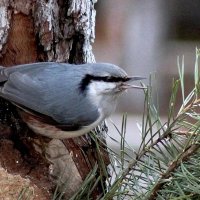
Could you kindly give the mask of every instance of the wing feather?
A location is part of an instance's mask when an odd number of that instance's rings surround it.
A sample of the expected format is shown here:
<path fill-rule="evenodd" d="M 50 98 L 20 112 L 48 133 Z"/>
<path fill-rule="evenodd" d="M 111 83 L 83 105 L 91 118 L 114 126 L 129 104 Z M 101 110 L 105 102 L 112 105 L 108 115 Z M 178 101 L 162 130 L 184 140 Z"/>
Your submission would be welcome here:
<path fill-rule="evenodd" d="M 9 100 L 15 103 L 42 114 L 50 117 L 60 124 L 64 124 L 68 125 L 73 124 L 82 126 L 86 126 L 94 122 L 99 118 L 100 114 L 96 106 L 85 96 L 79 92 L 79 83 L 82 77 L 83 73 L 81 70 L 88 70 L 81 67 L 76 73 L 74 72 L 78 69 L 72 65 L 66 64 L 60 64 L 56 63 L 55 65 L 48 63 L 36 64 L 17 66 L 12 69 L 12 67 L 8 68 L 0 69 L 0 80 L 4 81 L 7 79 L 0 91 L 0 96 Z M 77 77 L 73 77 L 75 73 Z M 3 77 L 1 80 L 1 76 Z"/>

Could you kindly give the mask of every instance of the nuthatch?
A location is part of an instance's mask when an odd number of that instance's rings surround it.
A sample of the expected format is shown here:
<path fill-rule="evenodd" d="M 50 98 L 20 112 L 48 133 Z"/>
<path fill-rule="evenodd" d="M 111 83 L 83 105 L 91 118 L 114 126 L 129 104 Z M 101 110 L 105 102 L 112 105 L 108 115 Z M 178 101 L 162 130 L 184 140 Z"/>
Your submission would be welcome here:
<path fill-rule="evenodd" d="M 24 64 L 11 67 L 0 67 L 0 97 L 8 100 L 19 107 L 21 117 L 33 131 L 51 138 L 58 138 L 60 139 L 76 137 L 87 133 L 98 125 L 113 113 L 117 104 L 117 100 L 121 93 L 130 88 L 141 88 L 130 84 L 131 81 L 144 79 L 141 77 L 129 77 L 124 70 L 112 64 L 104 63 L 96 63 L 77 65 L 63 63 L 45 62 L 40 63 Z"/>

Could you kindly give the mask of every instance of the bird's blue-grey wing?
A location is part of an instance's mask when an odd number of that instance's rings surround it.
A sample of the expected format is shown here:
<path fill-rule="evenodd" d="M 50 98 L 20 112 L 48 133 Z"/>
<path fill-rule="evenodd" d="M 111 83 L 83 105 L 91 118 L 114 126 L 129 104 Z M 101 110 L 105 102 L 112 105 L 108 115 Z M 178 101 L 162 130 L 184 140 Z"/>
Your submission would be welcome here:
<path fill-rule="evenodd" d="M 97 108 L 87 97 L 80 93 L 79 88 L 79 82 L 83 73 L 75 73 L 75 67 L 71 65 L 66 65 L 54 66 L 48 63 L 45 64 L 43 63 L 38 66 L 33 66 L 34 64 L 27 66 L 20 66 L 15 69 L 0 68 L 0 82 L 5 82 L 0 89 L 0 96 L 22 106 L 42 114 L 50 117 L 60 124 L 64 124 L 68 125 L 72 124 L 80 126 L 86 126 L 98 119 L 100 114 Z M 71 66 L 73 69 L 68 70 Z M 76 74 L 77 77 L 72 77 Z"/>

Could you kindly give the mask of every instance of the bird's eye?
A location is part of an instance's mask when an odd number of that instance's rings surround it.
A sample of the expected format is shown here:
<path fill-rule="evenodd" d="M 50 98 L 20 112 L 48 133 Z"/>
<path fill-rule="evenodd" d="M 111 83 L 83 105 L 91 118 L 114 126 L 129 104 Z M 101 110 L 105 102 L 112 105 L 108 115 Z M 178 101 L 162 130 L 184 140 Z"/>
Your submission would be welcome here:
<path fill-rule="evenodd" d="M 106 76 L 105 78 L 105 82 L 106 81 L 110 82 L 112 79 L 112 77 L 110 76 Z"/>

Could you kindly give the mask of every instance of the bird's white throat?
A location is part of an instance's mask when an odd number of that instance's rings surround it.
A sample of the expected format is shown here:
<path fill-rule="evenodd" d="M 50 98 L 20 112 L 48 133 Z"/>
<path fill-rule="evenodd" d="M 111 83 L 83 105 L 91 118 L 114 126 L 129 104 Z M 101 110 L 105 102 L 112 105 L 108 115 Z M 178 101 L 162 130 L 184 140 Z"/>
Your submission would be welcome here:
<path fill-rule="evenodd" d="M 117 99 L 119 96 L 119 94 L 116 94 L 114 91 L 116 87 L 116 83 L 112 82 L 94 81 L 90 83 L 88 90 L 88 96 L 90 100 L 94 105 L 98 107 L 100 111 L 105 117 L 109 117 L 115 110 L 117 103 Z"/>

